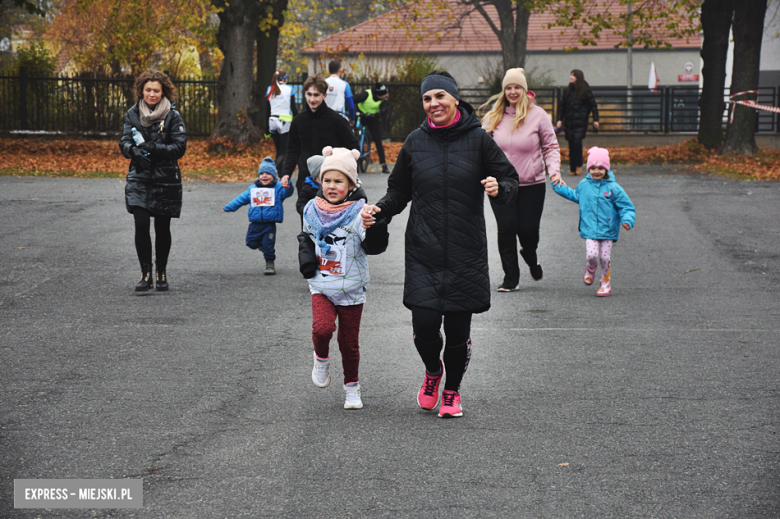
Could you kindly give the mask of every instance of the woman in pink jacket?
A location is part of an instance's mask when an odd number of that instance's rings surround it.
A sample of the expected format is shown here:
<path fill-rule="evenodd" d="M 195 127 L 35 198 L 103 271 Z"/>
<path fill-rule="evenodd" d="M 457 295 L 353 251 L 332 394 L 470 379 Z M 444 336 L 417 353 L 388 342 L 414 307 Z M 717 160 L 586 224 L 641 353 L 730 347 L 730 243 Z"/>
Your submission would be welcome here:
<path fill-rule="evenodd" d="M 546 111 L 533 103 L 534 93 L 528 91 L 526 77 L 522 68 L 515 68 L 507 71 L 502 83 L 502 92 L 490 98 L 483 107 L 490 108 L 483 118 L 483 128 L 492 135 L 497 144 L 505 153 L 519 175 L 519 189 L 515 201 L 505 205 L 491 204 L 498 226 L 498 244 L 504 275 L 503 283 L 497 288 L 500 293 L 519 290 L 520 271 L 517 250 L 517 238 L 521 247 L 520 254 L 529 267 L 532 278 L 537 281 L 542 279 L 543 271 L 538 261 L 536 252 L 539 240 L 539 229 L 546 191 L 545 165 L 552 181 L 556 184 L 563 183 L 560 174 L 560 150 L 554 129 Z"/>

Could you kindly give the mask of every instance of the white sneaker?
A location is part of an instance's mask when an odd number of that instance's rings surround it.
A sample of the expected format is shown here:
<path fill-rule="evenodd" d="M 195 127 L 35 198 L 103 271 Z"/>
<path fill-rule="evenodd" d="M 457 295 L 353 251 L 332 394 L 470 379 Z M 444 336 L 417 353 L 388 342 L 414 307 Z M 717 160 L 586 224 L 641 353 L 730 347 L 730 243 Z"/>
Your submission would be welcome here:
<path fill-rule="evenodd" d="M 363 409 L 363 404 L 361 399 L 360 386 L 359 382 L 352 382 L 354 383 L 345 384 L 344 388 L 346 395 L 344 406 L 345 409 Z"/>
<path fill-rule="evenodd" d="M 312 379 L 314 384 L 318 387 L 323 388 L 328 387 L 331 381 L 331 377 L 329 373 L 329 359 L 322 360 L 318 359 L 315 352 L 313 352 L 314 362 L 312 373 Z"/>

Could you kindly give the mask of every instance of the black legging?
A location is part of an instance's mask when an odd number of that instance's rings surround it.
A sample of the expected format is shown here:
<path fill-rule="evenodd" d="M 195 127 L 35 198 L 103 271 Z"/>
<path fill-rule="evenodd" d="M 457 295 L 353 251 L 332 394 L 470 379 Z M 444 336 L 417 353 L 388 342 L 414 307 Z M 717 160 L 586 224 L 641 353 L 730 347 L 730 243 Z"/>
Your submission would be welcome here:
<path fill-rule="evenodd" d="M 509 203 L 504 205 L 497 204 L 490 198 L 492 208 L 497 221 L 498 233 L 498 247 L 504 273 L 504 284 L 511 287 L 517 286 L 520 278 L 520 273 L 517 249 L 517 242 L 519 238 L 521 249 L 520 254 L 529 268 L 537 265 L 538 261 L 536 252 L 538 247 L 540 222 L 543 211 L 546 189 L 546 183 L 541 183 L 528 186 L 519 186 L 516 199 Z"/>
<path fill-rule="evenodd" d="M 415 345 L 429 373 L 436 373 L 441 369 L 440 357 L 441 351 L 444 346 L 443 362 L 446 375 L 444 390 L 458 391 L 469 362 L 471 353 L 470 332 L 472 313 L 468 312 L 452 312 L 442 313 L 435 310 L 421 307 L 412 307 L 412 319 L 415 338 Z M 446 348 L 440 334 L 443 319 L 444 333 L 446 340 Z"/>
<path fill-rule="evenodd" d="M 277 169 L 277 171 L 281 171 L 283 166 L 287 150 L 287 144 L 289 132 L 283 133 L 271 132 L 271 136 L 275 146 L 276 152 L 276 157 L 275 161 Z"/>
<path fill-rule="evenodd" d="M 569 153 L 569 159 L 570 171 L 574 172 L 583 165 L 583 139 L 577 139 L 568 141 Z"/>
<path fill-rule="evenodd" d="M 381 122 L 377 117 L 363 116 L 363 123 L 368 130 L 376 148 L 380 164 L 386 164 L 385 154 L 382 141 Z"/>
<path fill-rule="evenodd" d="M 133 212 L 135 223 L 135 244 L 139 261 L 142 266 L 152 264 L 152 246 L 150 232 L 150 218 L 154 216 L 155 243 L 157 270 L 165 271 L 171 246 L 170 216 L 157 216 L 153 215 L 145 209 L 138 207 L 134 207 Z"/>

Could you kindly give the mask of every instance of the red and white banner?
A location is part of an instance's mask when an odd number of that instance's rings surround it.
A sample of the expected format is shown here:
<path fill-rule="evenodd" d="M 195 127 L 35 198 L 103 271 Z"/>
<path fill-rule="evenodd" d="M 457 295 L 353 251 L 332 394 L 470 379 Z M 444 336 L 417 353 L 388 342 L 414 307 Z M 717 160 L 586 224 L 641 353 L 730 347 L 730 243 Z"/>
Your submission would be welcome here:
<path fill-rule="evenodd" d="M 730 95 L 729 99 L 730 107 L 730 113 L 729 124 L 733 123 L 734 112 L 737 104 L 742 105 L 758 110 L 767 111 L 775 113 L 780 113 L 780 107 L 776 107 L 767 105 L 759 105 L 756 101 L 750 100 L 735 100 L 736 97 L 752 94 L 758 95 L 757 90 L 749 90 Z"/>
<path fill-rule="evenodd" d="M 648 82 L 648 89 L 649 89 L 655 92 L 657 88 L 658 82 L 658 78 L 654 62 L 651 62 L 650 72 Z"/>

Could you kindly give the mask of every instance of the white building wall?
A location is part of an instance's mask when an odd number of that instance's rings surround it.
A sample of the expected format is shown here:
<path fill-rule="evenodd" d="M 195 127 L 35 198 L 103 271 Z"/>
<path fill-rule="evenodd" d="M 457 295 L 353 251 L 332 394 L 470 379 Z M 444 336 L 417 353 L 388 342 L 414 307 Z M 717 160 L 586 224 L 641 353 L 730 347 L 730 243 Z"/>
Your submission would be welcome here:
<path fill-rule="evenodd" d="M 529 53 L 526 62 L 526 68 L 538 77 L 546 75 L 552 80 L 552 86 L 563 86 L 568 84 L 570 72 L 574 68 L 582 70 L 587 81 L 594 86 L 625 86 L 627 73 L 627 50 L 622 50 L 598 51 L 546 52 Z M 678 76 L 686 73 L 686 64 L 692 64 L 693 70 L 688 73 L 701 75 L 699 49 L 649 50 L 635 50 L 633 52 L 633 86 L 647 86 L 651 61 L 655 63 L 659 85 L 686 86 L 696 86 L 697 82 L 678 82 Z M 461 88 L 479 88 L 479 77 L 488 78 L 501 70 L 501 55 L 497 53 L 470 53 L 466 54 L 445 54 L 437 57 L 441 68 L 451 73 Z M 360 60 L 356 58 L 345 58 L 348 66 L 352 63 L 375 70 L 393 70 L 398 58 L 391 56 L 368 56 Z M 309 59 L 309 74 L 315 73 L 316 60 Z"/>
<path fill-rule="evenodd" d="M 762 44 L 760 67 L 760 84 L 763 86 L 780 86 L 780 0 L 769 0 L 767 11 L 765 17 L 765 27 Z"/>

